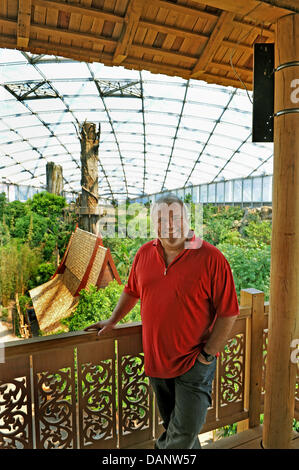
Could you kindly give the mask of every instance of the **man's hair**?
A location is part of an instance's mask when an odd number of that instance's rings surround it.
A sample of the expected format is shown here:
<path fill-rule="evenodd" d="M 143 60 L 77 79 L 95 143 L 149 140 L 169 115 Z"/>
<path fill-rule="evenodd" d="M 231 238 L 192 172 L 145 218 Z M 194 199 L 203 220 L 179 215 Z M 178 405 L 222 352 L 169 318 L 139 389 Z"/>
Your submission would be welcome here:
<path fill-rule="evenodd" d="M 170 205 L 174 203 L 178 203 L 183 209 L 185 213 L 187 220 L 189 220 L 189 218 L 187 208 L 183 201 L 175 194 L 171 193 L 169 194 L 160 196 L 155 202 L 152 207 L 151 212 L 151 216 L 160 204 L 165 204 Z"/>

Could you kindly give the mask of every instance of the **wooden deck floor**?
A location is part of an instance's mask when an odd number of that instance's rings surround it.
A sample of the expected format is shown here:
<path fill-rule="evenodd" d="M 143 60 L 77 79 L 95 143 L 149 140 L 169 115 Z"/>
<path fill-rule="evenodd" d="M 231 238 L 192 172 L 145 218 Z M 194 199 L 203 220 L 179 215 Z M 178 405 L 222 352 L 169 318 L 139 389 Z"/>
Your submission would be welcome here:
<path fill-rule="evenodd" d="M 202 446 L 202 450 L 209 449 L 258 449 L 263 450 L 261 446 L 263 428 L 262 425 L 257 427 L 244 431 L 229 437 L 222 438 L 217 441 Z M 150 441 L 144 442 L 137 446 L 132 447 L 130 448 L 150 449 L 154 449 L 154 440 Z M 291 444 L 291 449 L 299 449 L 299 433 L 293 432 L 293 436 Z"/>
<path fill-rule="evenodd" d="M 262 446 L 261 446 L 263 427 L 259 426 L 254 428 L 244 431 L 232 436 L 224 438 L 209 444 L 203 447 L 203 449 L 258 449 L 262 450 Z M 294 432 L 293 437 L 291 443 L 291 449 L 299 449 L 299 433 Z"/>

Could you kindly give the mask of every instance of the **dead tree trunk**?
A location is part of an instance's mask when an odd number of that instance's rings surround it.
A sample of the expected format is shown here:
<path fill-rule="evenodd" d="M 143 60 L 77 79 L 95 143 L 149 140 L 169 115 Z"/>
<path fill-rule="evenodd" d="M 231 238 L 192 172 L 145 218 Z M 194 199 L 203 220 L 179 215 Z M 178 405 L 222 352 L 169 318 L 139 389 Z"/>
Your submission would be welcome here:
<path fill-rule="evenodd" d="M 46 170 L 47 190 L 50 194 L 51 193 L 58 195 L 62 195 L 63 189 L 63 181 L 62 166 L 56 164 L 52 162 L 48 162 L 46 165 Z"/>
<path fill-rule="evenodd" d="M 84 122 L 80 129 L 81 155 L 81 183 L 82 189 L 79 222 L 79 227 L 96 235 L 99 218 L 98 197 L 98 151 L 100 135 L 100 125 L 97 133 L 95 123 Z"/>

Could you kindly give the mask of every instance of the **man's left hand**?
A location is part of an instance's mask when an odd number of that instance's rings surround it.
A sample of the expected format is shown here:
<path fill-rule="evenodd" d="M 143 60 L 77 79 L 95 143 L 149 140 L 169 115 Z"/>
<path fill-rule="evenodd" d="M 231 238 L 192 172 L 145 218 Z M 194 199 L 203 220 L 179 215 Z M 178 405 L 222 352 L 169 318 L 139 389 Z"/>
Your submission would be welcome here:
<path fill-rule="evenodd" d="M 197 355 L 197 360 L 202 363 L 206 365 L 210 365 L 212 361 L 210 362 L 207 361 L 201 353 L 199 353 L 198 357 Z"/>

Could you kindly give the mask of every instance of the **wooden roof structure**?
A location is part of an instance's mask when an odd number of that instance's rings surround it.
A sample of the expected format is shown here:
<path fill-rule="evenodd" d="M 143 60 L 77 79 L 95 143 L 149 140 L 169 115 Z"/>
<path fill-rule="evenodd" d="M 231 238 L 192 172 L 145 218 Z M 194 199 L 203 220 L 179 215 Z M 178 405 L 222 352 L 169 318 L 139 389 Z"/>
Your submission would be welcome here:
<path fill-rule="evenodd" d="M 299 11 L 299 6 L 296 0 L 147 0 L 0 0 L 0 47 L 16 49 L 37 54 L 57 55 L 87 62 L 101 62 L 108 66 L 121 65 L 130 69 L 146 70 L 156 73 L 179 76 L 185 79 L 198 79 L 217 84 L 252 89 L 253 46 L 254 42 L 274 42 L 274 24 L 280 17 Z"/>
<path fill-rule="evenodd" d="M 59 320 L 69 317 L 77 306 L 79 301 L 79 294 L 82 289 L 88 288 L 91 284 L 99 288 L 104 288 L 114 279 L 121 285 L 120 278 L 110 252 L 110 248 L 105 248 L 101 237 L 81 229 L 77 225 L 75 230 L 71 235 L 65 252 L 58 268 L 50 280 L 34 288 L 29 291 L 33 304 L 40 330 L 44 333 L 53 333 L 64 328 Z"/>

